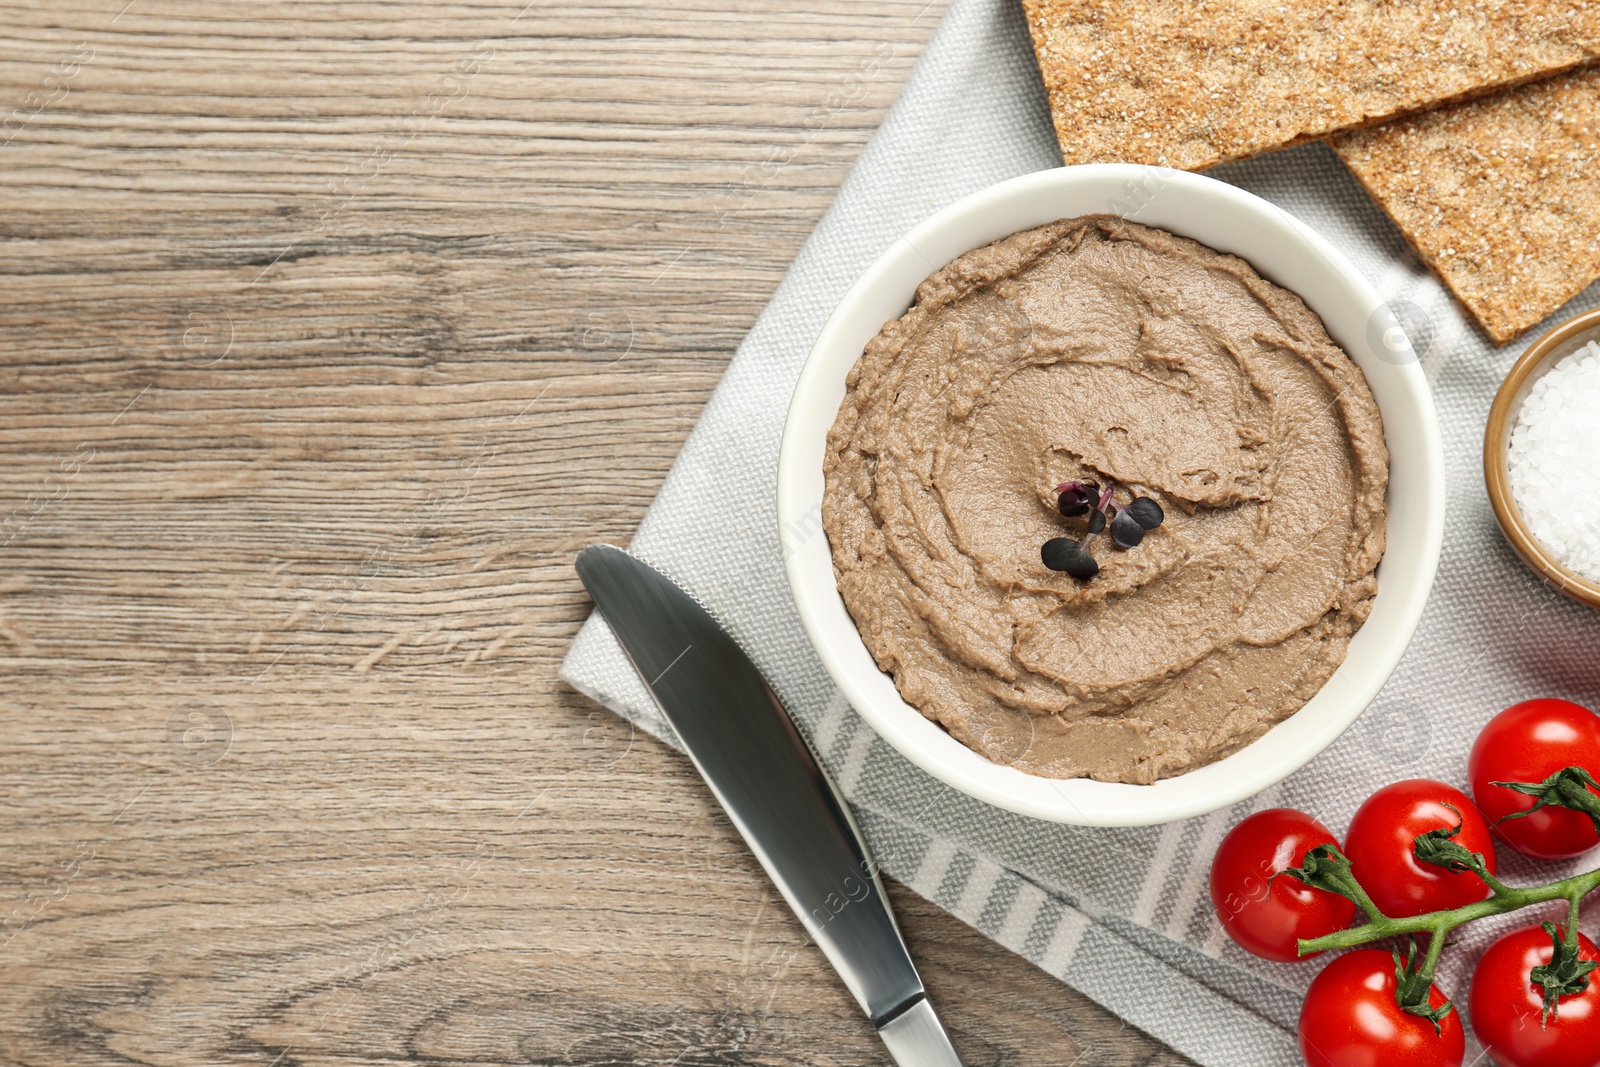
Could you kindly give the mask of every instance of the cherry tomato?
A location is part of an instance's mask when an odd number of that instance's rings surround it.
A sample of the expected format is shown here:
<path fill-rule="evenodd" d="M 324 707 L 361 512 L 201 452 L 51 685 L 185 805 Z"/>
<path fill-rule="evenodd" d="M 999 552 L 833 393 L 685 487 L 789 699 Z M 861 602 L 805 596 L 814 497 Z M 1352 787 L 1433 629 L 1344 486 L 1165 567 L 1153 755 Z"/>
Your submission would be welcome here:
<path fill-rule="evenodd" d="M 1502 837 L 1521 852 L 1539 859 L 1564 859 L 1574 857 L 1600 844 L 1593 822 L 1583 812 L 1548 805 L 1528 816 L 1501 822 L 1505 816 L 1533 808 L 1537 800 L 1492 782 L 1540 782 L 1567 766 L 1581 766 L 1600 779 L 1600 716 L 1577 704 L 1557 699 L 1538 699 L 1516 704 L 1491 719 L 1481 732 L 1471 752 L 1468 768 L 1472 792 L 1481 810 Z"/>
<path fill-rule="evenodd" d="M 1560 998 L 1547 1025 L 1541 1026 L 1543 1007 L 1542 990 L 1529 979 L 1532 968 L 1548 963 L 1554 953 L 1550 936 L 1538 926 L 1513 931 L 1492 944 L 1477 964 L 1472 980 L 1469 1000 L 1473 1030 L 1501 1067 L 1600 1067 L 1600 983 L 1592 972 L 1584 992 Z M 1579 959 L 1600 960 L 1595 944 L 1587 936 L 1579 935 Z"/>
<path fill-rule="evenodd" d="M 1413 851 L 1414 838 L 1431 830 L 1463 824 L 1455 842 L 1472 852 L 1483 853 L 1489 873 L 1494 874 L 1497 868 L 1492 836 L 1488 823 L 1466 795 L 1445 783 L 1424 779 L 1412 779 L 1386 786 L 1374 793 L 1357 811 L 1350 826 L 1346 854 L 1352 862 L 1352 872 L 1383 913 L 1394 918 L 1415 916 L 1434 910 L 1455 908 L 1487 897 L 1490 891 L 1480 878 L 1470 872 L 1453 873 L 1418 860 Z"/>
<path fill-rule="evenodd" d="M 1464 1036 L 1458 1013 L 1453 1010 L 1441 1020 L 1439 1033 L 1429 1020 L 1402 1011 L 1396 1000 L 1395 964 L 1390 951 L 1360 948 L 1336 958 L 1313 980 L 1303 1004 L 1298 1026 L 1300 1050 L 1309 1067 L 1459 1067 L 1464 1057 Z M 1430 995 L 1430 1004 L 1437 1009 L 1448 998 L 1435 986 Z"/>
<path fill-rule="evenodd" d="M 1307 886 L 1289 877 L 1272 880 L 1272 876 L 1290 867 L 1299 866 L 1310 849 L 1323 844 L 1339 844 L 1330 830 L 1311 816 L 1291 809 L 1277 808 L 1254 813 L 1232 829 L 1219 846 L 1210 871 L 1210 894 L 1217 915 L 1229 937 L 1249 952 L 1274 961 L 1289 962 L 1304 958 L 1297 954 L 1297 940 L 1314 938 L 1346 928 L 1354 917 L 1355 905 L 1341 896 Z"/>

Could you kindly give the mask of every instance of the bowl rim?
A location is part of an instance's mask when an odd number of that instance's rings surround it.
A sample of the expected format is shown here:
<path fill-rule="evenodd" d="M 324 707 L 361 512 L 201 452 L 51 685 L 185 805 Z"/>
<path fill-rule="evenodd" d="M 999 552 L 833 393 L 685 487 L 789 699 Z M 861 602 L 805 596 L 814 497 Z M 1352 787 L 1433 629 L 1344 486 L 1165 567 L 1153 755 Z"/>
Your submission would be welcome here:
<path fill-rule="evenodd" d="M 1600 609 L 1600 585 L 1566 567 L 1533 535 L 1516 504 L 1510 485 L 1507 456 L 1516 415 L 1533 381 L 1549 369 L 1562 345 L 1580 335 L 1593 332 L 1591 340 L 1600 341 L 1600 307 L 1567 318 L 1538 337 L 1515 362 L 1495 393 L 1486 424 L 1483 447 L 1484 476 L 1491 506 L 1503 534 L 1519 558 L 1551 587 L 1586 605 Z"/>
<path fill-rule="evenodd" d="M 1341 252 L 1303 222 L 1263 198 L 1204 175 L 1115 162 L 1063 167 L 1028 174 L 979 190 L 934 213 L 887 247 L 851 285 L 821 330 L 801 370 L 783 431 L 777 485 L 779 536 L 792 594 L 808 637 L 840 693 L 891 746 L 926 772 L 960 792 L 1009 811 L 1054 822 L 1091 826 L 1153 825 L 1203 815 L 1248 798 L 1281 781 L 1320 754 L 1352 725 L 1391 676 L 1418 626 L 1435 578 L 1444 531 L 1444 452 L 1430 386 L 1393 311 Z M 1366 372 L 1382 410 L 1391 463 L 1388 511 L 1390 576 L 1383 575 L 1372 615 L 1352 640 L 1352 654 L 1301 710 L 1317 705 L 1316 714 L 1290 716 L 1227 757 L 1149 785 L 1045 778 L 993 763 L 962 744 L 901 699 L 890 676 L 877 669 L 840 597 L 826 536 L 819 549 L 821 458 L 837 406 L 844 376 L 885 320 L 881 313 L 867 329 L 872 305 L 902 315 L 920 281 L 967 250 L 1050 220 L 1110 212 L 1189 236 L 1244 259 L 1269 280 L 1279 271 L 1313 278 L 1294 290 L 1326 322 L 1338 342 Z M 1158 190 L 1171 186 L 1186 192 L 1146 215 L 1159 196 L 1128 206 L 1118 190 L 1146 189 L 1153 176 Z M 1400 467 L 1411 484 L 1402 498 L 1394 493 L 1397 437 L 1407 445 Z M 1396 514 L 1404 516 L 1405 540 L 1393 536 Z"/>

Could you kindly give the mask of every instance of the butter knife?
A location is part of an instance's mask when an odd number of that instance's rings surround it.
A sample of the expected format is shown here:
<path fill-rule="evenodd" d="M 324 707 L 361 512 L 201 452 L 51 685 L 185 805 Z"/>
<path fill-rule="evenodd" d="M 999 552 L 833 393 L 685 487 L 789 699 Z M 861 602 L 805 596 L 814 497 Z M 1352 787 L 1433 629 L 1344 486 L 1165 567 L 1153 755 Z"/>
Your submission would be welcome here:
<path fill-rule="evenodd" d="M 879 876 L 847 807 L 769 685 L 742 649 L 690 595 L 652 568 L 612 545 L 593 545 L 577 555 L 578 574 L 699 772 L 781 893 L 876 1028 L 898 1067 L 961 1067 L 961 1062 L 929 1001 L 891 913 Z"/>

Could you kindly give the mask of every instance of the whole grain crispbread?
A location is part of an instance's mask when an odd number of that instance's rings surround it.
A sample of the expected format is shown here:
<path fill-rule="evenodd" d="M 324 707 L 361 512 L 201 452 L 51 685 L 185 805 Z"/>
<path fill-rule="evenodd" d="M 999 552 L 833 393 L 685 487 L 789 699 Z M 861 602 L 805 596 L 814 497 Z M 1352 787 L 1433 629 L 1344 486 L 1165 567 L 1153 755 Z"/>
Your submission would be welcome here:
<path fill-rule="evenodd" d="M 1590 68 L 1331 139 L 1334 147 L 1354 174 L 1496 343 L 1505 344 L 1547 316 L 1600 277 L 1600 68 Z"/>
<path fill-rule="evenodd" d="M 1023 0 L 1065 163 L 1128 161 L 1200 169 L 1560 72 L 1600 58 L 1600 4 L 1567 0 L 1398 0 L 1347 2 L 1330 0 Z"/>

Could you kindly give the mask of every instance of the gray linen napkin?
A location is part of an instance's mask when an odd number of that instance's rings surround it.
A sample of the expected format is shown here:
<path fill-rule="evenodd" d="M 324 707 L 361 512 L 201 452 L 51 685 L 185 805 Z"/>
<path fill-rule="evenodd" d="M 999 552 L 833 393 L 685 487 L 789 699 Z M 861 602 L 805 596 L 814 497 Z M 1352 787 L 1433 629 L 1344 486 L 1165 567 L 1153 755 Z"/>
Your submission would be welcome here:
<path fill-rule="evenodd" d="M 1254 1067 L 1298 1062 L 1293 1032 L 1301 993 L 1319 964 L 1279 965 L 1250 958 L 1224 938 L 1210 908 L 1204 877 L 1212 850 L 1229 827 L 1252 810 L 1282 804 L 1313 812 L 1339 831 L 1372 788 L 1405 777 L 1435 777 L 1462 784 L 1467 751 L 1479 725 L 1507 703 L 1535 696 L 1564 696 L 1594 707 L 1600 699 L 1600 615 L 1564 599 L 1534 580 L 1502 542 L 1482 490 L 1479 443 L 1492 392 L 1523 344 L 1496 351 L 1486 343 L 1327 148 L 1313 144 L 1213 170 L 1212 175 L 1261 195 L 1307 222 L 1343 250 L 1407 320 L 1441 412 L 1449 483 L 1447 530 L 1438 582 L 1421 628 L 1397 672 L 1359 723 L 1308 768 L 1254 800 L 1204 818 L 1154 828 L 1101 830 L 1056 826 L 1005 813 L 951 790 L 914 767 L 873 734 L 837 692 L 807 643 L 785 581 L 772 492 L 782 423 L 801 364 L 826 318 L 854 278 L 898 236 L 941 206 L 1000 180 L 1060 163 L 1020 7 L 1016 0 L 955 0 L 893 108 L 737 353 L 630 546 L 698 595 L 755 656 L 859 814 L 871 847 L 890 875 L 1203 1065 Z M 670 744 L 674 740 L 600 618 L 589 618 L 562 667 L 564 680 Z M 1476 931 L 1448 957 L 1441 982 L 1464 1001 L 1469 962 L 1494 931 Z M 1501 865 L 1512 878 L 1554 877 L 1511 855 Z M 1600 304 L 1600 287 L 1590 287 L 1565 312 Z"/>

